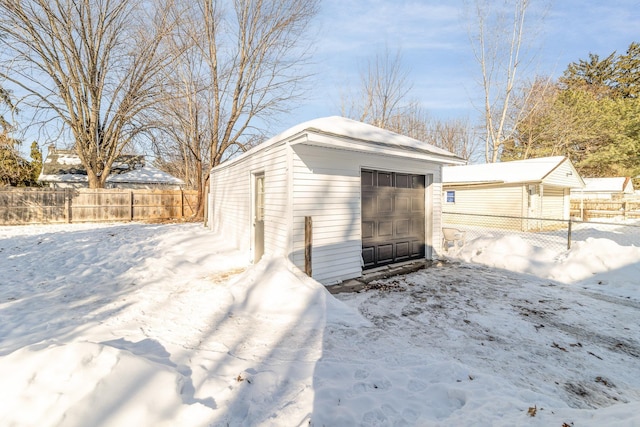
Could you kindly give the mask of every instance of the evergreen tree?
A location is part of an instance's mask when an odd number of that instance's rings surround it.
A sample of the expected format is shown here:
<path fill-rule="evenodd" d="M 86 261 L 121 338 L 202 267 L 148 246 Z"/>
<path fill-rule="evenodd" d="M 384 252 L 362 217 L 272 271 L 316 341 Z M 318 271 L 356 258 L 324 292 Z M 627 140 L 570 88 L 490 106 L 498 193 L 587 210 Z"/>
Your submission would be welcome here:
<path fill-rule="evenodd" d="M 582 175 L 587 177 L 610 176 L 635 176 L 640 174 L 640 89 L 640 44 L 633 42 L 625 55 L 616 56 L 615 52 L 603 59 L 590 53 L 589 60 L 583 60 L 570 64 L 554 89 L 541 95 L 542 99 L 528 100 L 537 107 L 530 109 L 528 119 L 519 124 L 514 139 L 506 144 L 502 155 L 503 159 L 521 159 L 553 155 L 566 155 L 572 160 Z"/>
<path fill-rule="evenodd" d="M 33 141 L 31 145 L 30 156 L 32 160 L 30 164 L 31 168 L 31 186 L 35 186 L 39 185 L 37 180 L 41 172 L 43 163 L 42 154 L 36 141 Z"/>
<path fill-rule="evenodd" d="M 17 148 L 20 143 L 20 141 L 10 137 L 6 129 L 0 135 L 0 186 L 28 186 L 35 182 L 32 178 L 32 167 L 30 163 L 21 156 Z"/>
<path fill-rule="evenodd" d="M 619 95 L 625 98 L 637 98 L 640 94 L 640 43 L 634 42 L 629 47 L 626 54 L 619 57 L 617 63 L 616 76 L 617 88 Z"/>
<path fill-rule="evenodd" d="M 580 60 L 569 65 L 560 79 L 560 83 L 568 90 L 583 90 L 603 97 L 610 96 L 616 85 L 616 62 L 615 51 L 607 57 L 602 59 L 596 54 L 589 54 L 589 60 Z"/>

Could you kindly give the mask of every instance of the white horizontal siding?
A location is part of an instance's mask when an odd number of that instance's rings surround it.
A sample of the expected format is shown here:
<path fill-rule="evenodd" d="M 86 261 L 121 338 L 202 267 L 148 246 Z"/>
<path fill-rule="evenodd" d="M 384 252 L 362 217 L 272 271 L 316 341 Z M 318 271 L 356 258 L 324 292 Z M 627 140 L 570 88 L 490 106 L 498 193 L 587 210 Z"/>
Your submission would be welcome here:
<path fill-rule="evenodd" d="M 543 186 L 541 216 L 542 218 L 557 219 L 569 219 L 565 217 L 565 189 L 556 187 Z"/>
<path fill-rule="evenodd" d="M 560 187 L 575 188 L 581 187 L 580 179 L 577 172 L 573 167 L 569 160 L 565 160 L 554 170 L 550 174 L 544 178 L 543 183 L 544 185 L 548 185 Z"/>
<path fill-rule="evenodd" d="M 250 202 L 250 181 L 233 169 L 227 169 L 216 173 L 212 173 L 210 185 L 211 196 L 213 200 L 212 209 L 209 214 L 213 230 L 224 234 L 236 247 L 249 250 Z"/>
<path fill-rule="evenodd" d="M 252 218 L 252 182 L 256 173 L 265 173 L 265 210 L 264 214 L 265 254 L 284 254 L 288 247 L 289 227 L 288 212 L 287 146 L 279 145 L 267 150 L 258 152 L 253 156 L 246 157 L 231 166 L 213 170 L 211 174 L 210 192 L 213 200 L 210 218 L 213 230 L 221 232 L 240 249 L 251 254 L 253 249 L 252 234 L 253 223 Z"/>
<path fill-rule="evenodd" d="M 492 215 L 521 216 L 523 211 L 522 206 L 522 186 L 518 184 L 506 186 L 485 186 L 467 187 L 461 186 L 457 187 L 445 185 L 443 191 L 443 211 L 448 212 L 481 214 Z M 446 191 L 451 191 L 455 191 L 455 203 L 446 203 Z"/>
<path fill-rule="evenodd" d="M 291 257 L 292 262 L 300 268 L 304 268 L 304 216 L 311 216 L 313 221 L 312 263 L 313 277 L 322 283 L 329 284 L 360 276 L 362 272 L 361 247 L 361 195 L 360 172 L 362 168 L 419 174 L 423 175 L 432 174 L 439 180 L 440 165 L 418 160 L 393 158 L 381 155 L 360 153 L 351 151 L 300 145 L 294 145 L 293 150 L 293 251 Z"/>
<path fill-rule="evenodd" d="M 515 229 L 520 229 L 522 225 L 521 221 L 497 218 L 493 218 L 490 216 L 512 216 L 516 217 L 527 216 L 527 201 L 521 184 L 508 185 L 466 186 L 444 186 L 442 197 L 442 210 L 445 214 L 442 221 L 449 225 L 459 224 L 464 225 L 474 225 Z M 455 203 L 446 202 L 446 191 L 455 191 Z M 445 213 L 470 214 L 468 215 L 449 215 Z"/>
<path fill-rule="evenodd" d="M 442 249 L 440 243 L 442 238 L 442 234 L 441 230 L 443 221 L 442 216 L 442 210 L 443 208 L 442 203 L 443 185 L 441 181 L 441 170 L 436 177 L 434 175 L 434 182 L 431 186 L 432 190 L 430 197 L 430 201 L 433 206 L 431 228 L 431 241 L 426 242 L 432 249 L 433 253 L 427 254 L 427 258 L 436 258 L 437 256 L 442 254 L 441 249 Z M 427 233 L 429 230 L 427 226 Z"/>

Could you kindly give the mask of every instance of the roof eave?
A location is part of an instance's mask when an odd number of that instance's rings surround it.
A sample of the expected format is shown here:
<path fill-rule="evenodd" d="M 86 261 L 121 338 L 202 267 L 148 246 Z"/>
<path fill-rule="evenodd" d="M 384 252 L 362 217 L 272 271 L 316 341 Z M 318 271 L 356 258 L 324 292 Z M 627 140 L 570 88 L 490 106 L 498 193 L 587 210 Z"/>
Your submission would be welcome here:
<path fill-rule="evenodd" d="M 465 165 L 467 161 L 452 154 L 447 155 L 426 150 L 398 145 L 383 145 L 379 142 L 337 134 L 325 132 L 321 132 L 314 129 L 306 129 L 302 132 L 293 136 L 289 139 L 291 145 L 306 145 L 323 147 L 390 156 L 408 158 L 406 157 L 446 164 Z"/>
<path fill-rule="evenodd" d="M 490 181 L 469 181 L 449 182 L 443 181 L 443 186 L 480 186 L 484 185 L 507 184 L 516 184 L 518 183 L 507 182 L 503 180 L 494 180 Z"/>

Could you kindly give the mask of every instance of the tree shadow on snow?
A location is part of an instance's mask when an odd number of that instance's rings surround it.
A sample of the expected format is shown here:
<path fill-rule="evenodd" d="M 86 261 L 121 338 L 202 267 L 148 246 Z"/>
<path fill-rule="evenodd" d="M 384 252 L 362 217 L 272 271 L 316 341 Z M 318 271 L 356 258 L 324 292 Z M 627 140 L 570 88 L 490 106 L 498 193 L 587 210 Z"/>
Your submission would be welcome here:
<path fill-rule="evenodd" d="M 46 340 L 62 341 L 71 340 L 93 325 L 113 317 L 128 307 L 127 295 L 140 289 L 141 284 L 132 272 L 147 259 L 163 257 L 156 241 L 159 227 L 173 227 L 169 225 L 117 224 L 104 227 L 38 234 L 13 236 L 0 240 L 0 269 L 3 273 L 0 284 L 0 355 L 5 355 L 23 347 Z M 136 245 L 128 245 L 135 239 Z"/>

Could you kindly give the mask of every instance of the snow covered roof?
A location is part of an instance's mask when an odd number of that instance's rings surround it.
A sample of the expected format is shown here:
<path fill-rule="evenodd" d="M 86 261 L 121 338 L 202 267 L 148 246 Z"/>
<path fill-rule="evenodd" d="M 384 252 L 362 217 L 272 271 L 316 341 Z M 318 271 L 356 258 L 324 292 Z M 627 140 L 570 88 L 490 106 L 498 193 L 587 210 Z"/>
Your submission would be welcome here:
<path fill-rule="evenodd" d="M 161 184 L 184 185 L 182 180 L 151 166 L 145 165 L 144 155 L 122 155 L 114 161 L 110 175 L 106 182 L 118 183 Z M 44 182 L 69 183 L 87 183 L 88 179 L 86 170 L 76 153 L 71 150 L 61 150 L 50 148 L 37 181 Z"/>
<path fill-rule="evenodd" d="M 547 157 L 505 162 L 460 166 L 443 167 L 443 181 L 445 184 L 452 183 L 506 183 L 537 182 L 541 181 L 567 159 L 563 156 Z"/>
<path fill-rule="evenodd" d="M 129 172 L 109 176 L 106 182 L 121 183 L 137 183 L 160 184 L 168 184 L 183 185 L 184 181 L 167 173 L 149 165 L 146 165 L 139 169 L 135 169 Z"/>
<path fill-rule="evenodd" d="M 629 193 L 633 193 L 633 185 L 631 179 L 627 177 L 606 177 L 604 178 L 584 178 L 584 180 L 586 185 L 582 192 L 605 192 L 618 193 L 622 192 Z"/>
<path fill-rule="evenodd" d="M 331 116 L 307 121 L 290 128 L 242 154 L 218 166 L 223 167 L 236 162 L 245 157 L 278 143 L 298 137 L 305 133 L 313 133 L 316 137 L 308 137 L 306 141 L 302 140 L 295 140 L 292 144 L 301 143 L 328 146 L 359 151 L 372 151 L 382 153 L 393 151 L 402 151 L 409 155 L 414 154 L 431 156 L 449 164 L 463 164 L 467 162 L 448 151 L 422 141 L 368 124 L 338 116 Z M 318 140 L 318 136 L 329 136 L 320 144 Z M 348 140 L 348 142 L 339 142 L 337 139 Z"/>

